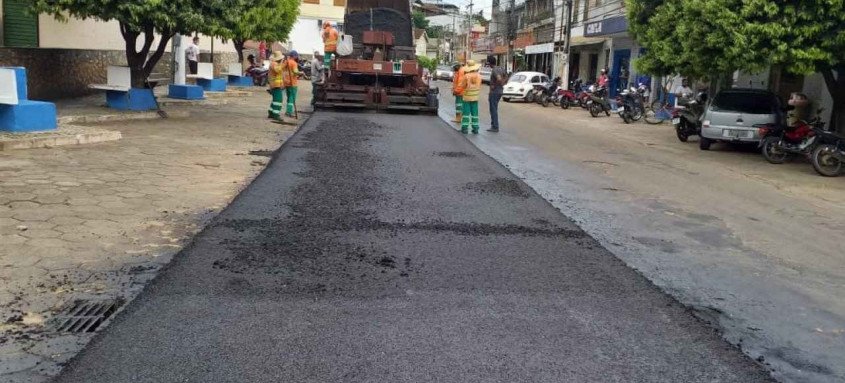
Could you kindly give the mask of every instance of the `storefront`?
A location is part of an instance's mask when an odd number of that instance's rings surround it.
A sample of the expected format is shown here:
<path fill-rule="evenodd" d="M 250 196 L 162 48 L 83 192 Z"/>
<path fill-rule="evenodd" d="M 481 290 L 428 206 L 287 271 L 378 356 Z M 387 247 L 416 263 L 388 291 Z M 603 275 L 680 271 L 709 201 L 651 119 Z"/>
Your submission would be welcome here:
<path fill-rule="evenodd" d="M 584 33 L 584 37 L 595 38 L 602 38 L 606 40 L 604 47 L 604 64 L 601 68 L 609 68 L 610 86 L 610 95 L 614 96 L 623 88 L 635 84 L 638 76 L 634 69 L 632 62 L 639 56 L 641 49 L 629 35 L 627 31 L 628 25 L 625 15 L 620 16 L 612 17 L 586 24 Z"/>
<path fill-rule="evenodd" d="M 554 43 L 546 43 L 531 45 L 525 47 L 525 62 L 526 70 L 534 71 L 544 73 L 551 77 L 554 63 L 553 53 L 554 49 Z"/>

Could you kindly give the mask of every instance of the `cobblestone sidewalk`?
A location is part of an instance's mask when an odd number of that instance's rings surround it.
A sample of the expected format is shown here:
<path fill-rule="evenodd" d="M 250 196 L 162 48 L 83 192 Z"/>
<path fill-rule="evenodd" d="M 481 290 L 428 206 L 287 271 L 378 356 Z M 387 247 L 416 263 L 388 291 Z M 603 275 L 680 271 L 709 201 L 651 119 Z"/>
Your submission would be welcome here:
<path fill-rule="evenodd" d="M 122 131 L 123 140 L 99 144 L 0 152 L 0 321 L 0 382 L 45 382 L 89 340 L 93 333 L 71 334 L 51 331 L 50 320 L 66 304 L 79 300 L 131 299 L 214 214 L 221 209 L 264 168 L 272 152 L 295 130 L 295 126 L 269 123 L 266 119 L 267 98 L 265 92 L 258 91 L 221 105 L 184 107 L 190 112 L 190 117 L 126 122 L 108 122 L 97 127 Z M 309 89 L 303 89 L 300 110 L 309 110 Z"/>

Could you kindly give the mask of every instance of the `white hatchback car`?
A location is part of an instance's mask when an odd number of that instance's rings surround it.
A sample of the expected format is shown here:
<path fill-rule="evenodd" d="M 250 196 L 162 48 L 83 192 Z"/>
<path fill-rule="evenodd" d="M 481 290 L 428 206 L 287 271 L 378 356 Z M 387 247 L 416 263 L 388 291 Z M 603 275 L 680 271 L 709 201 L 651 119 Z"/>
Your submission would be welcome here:
<path fill-rule="evenodd" d="M 549 80 L 548 76 L 539 72 L 516 72 L 510 76 L 508 83 L 504 86 L 503 95 L 503 100 L 507 102 L 514 100 L 524 100 L 527 94 L 533 89 L 534 85 L 544 84 L 548 82 Z"/>

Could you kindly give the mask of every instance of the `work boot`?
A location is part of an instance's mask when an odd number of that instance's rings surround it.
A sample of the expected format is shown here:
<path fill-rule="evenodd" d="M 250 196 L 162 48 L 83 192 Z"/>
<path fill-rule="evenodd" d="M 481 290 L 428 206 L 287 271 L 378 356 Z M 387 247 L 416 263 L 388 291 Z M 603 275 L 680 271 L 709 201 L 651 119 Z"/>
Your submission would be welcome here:
<path fill-rule="evenodd" d="M 479 129 L 478 127 L 474 127 L 472 130 L 472 134 L 477 134 L 479 133 Z"/>
<path fill-rule="evenodd" d="M 463 114 L 459 113 L 455 115 L 457 116 L 456 117 L 455 120 L 452 121 L 456 123 L 461 123 L 462 121 L 462 115 Z"/>
<path fill-rule="evenodd" d="M 468 134 L 468 128 L 464 127 L 462 127 L 460 131 L 461 131 L 462 134 Z"/>

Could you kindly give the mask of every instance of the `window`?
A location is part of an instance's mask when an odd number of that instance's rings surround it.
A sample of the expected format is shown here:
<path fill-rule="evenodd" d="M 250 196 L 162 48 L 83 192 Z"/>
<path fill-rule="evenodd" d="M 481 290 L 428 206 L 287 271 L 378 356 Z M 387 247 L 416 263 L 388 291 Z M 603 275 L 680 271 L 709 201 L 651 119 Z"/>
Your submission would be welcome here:
<path fill-rule="evenodd" d="M 719 93 L 713 101 L 712 108 L 715 111 L 729 111 L 748 114 L 776 114 L 780 104 L 776 96 L 773 94 L 758 92 L 738 92 L 727 91 Z"/>
<path fill-rule="evenodd" d="M 346 6 L 346 0 L 333 0 L 334 7 L 335 6 Z"/>
<path fill-rule="evenodd" d="M 38 15 L 32 15 L 28 13 L 29 1 L 25 0 L 4 0 L 2 3 L 3 37 L 2 46 L 15 47 L 38 47 Z"/>
<path fill-rule="evenodd" d="M 320 0 L 301 0 L 304 2 L 302 3 L 311 4 L 320 4 Z"/>
<path fill-rule="evenodd" d="M 537 75 L 536 75 L 532 77 L 531 82 L 532 83 L 540 83 L 541 81 L 541 76 Z"/>
<path fill-rule="evenodd" d="M 573 24 L 577 23 L 579 19 L 579 15 L 578 11 L 580 6 L 580 0 L 575 0 L 573 5 L 572 12 L 572 20 Z"/>

